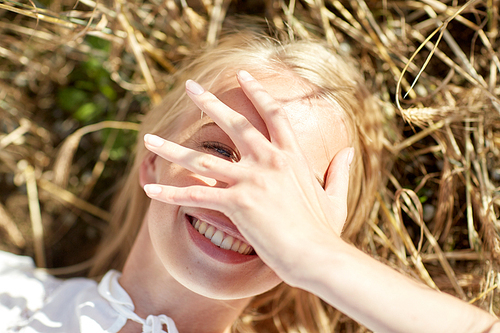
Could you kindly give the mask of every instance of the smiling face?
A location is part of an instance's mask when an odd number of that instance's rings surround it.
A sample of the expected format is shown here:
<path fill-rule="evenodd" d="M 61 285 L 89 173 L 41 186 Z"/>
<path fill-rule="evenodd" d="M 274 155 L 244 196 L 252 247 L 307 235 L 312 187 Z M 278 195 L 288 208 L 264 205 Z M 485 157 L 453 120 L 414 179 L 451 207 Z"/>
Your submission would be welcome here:
<path fill-rule="evenodd" d="M 280 282 L 279 278 L 262 262 L 229 219 L 219 212 L 190 207 L 180 207 L 153 200 L 150 205 L 147 221 L 154 251 L 169 274 L 185 287 L 201 295 L 216 299 L 237 299 L 251 297 L 269 290 Z M 264 74 L 254 71 L 250 71 L 264 87 L 285 109 L 303 152 L 308 160 L 318 179 L 322 181 L 331 160 L 337 152 L 348 145 L 348 137 L 340 112 L 323 100 L 311 98 L 313 91 L 309 86 L 289 72 L 283 71 Z M 201 116 L 201 111 L 195 107 L 193 102 L 191 109 L 185 112 L 174 137 L 168 138 L 189 148 L 209 153 L 238 163 L 238 149 L 223 131 L 206 116 Z M 225 187 L 224 183 L 201 177 L 177 165 L 157 157 L 143 161 L 145 171 L 141 177 L 141 183 L 157 183 L 182 187 L 194 185 Z M 221 75 L 210 90 L 224 103 L 247 118 L 263 135 L 268 136 L 265 124 L 251 103 L 239 87 L 234 75 L 228 76 Z"/>

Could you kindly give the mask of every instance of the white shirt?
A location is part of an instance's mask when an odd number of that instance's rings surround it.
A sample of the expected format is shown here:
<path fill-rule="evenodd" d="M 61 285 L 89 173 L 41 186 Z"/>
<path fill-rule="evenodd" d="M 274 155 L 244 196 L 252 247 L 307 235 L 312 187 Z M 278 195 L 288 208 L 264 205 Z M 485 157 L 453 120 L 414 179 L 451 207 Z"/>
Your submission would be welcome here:
<path fill-rule="evenodd" d="M 112 270 L 105 275 L 99 284 L 92 280 L 84 278 L 76 278 L 65 280 L 58 279 L 35 267 L 31 258 L 0 251 L 0 333 L 71 333 L 75 332 L 88 333 L 117 333 L 129 319 L 143 324 L 143 333 L 165 333 L 161 326 L 166 325 L 168 333 L 178 333 L 174 323 L 171 319 L 164 315 L 155 316 L 151 315 L 144 319 L 134 313 L 134 305 L 130 297 L 118 282 L 119 272 Z"/>

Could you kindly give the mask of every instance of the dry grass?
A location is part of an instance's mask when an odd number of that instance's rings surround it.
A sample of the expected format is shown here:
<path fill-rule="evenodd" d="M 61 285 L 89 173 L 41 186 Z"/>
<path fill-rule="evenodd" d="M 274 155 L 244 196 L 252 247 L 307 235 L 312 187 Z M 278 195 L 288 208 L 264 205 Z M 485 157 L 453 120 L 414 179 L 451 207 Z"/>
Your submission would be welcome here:
<path fill-rule="evenodd" d="M 59 274 L 77 274 L 86 268 L 109 214 L 106 210 L 116 177 L 123 172 L 129 145 L 119 138 L 132 136 L 141 112 L 160 101 L 170 84 L 168 73 L 175 72 L 175 64 L 200 45 L 215 44 L 225 21 L 237 14 L 259 15 L 278 27 L 288 27 L 295 35 L 306 36 L 312 28 L 331 44 L 357 58 L 363 72 L 380 97 L 388 116 L 400 123 L 401 133 L 389 133 L 387 148 L 394 156 L 394 167 L 386 171 L 389 179 L 385 190 L 380 192 L 359 246 L 379 259 L 435 288 L 448 292 L 497 314 L 500 310 L 498 286 L 499 280 L 500 244 L 498 219 L 500 203 L 500 102 L 498 38 L 498 1 L 392 1 L 342 1 L 326 2 L 322 0 L 284 1 L 273 0 L 244 2 L 225 0 L 174 1 L 164 0 L 97 2 L 90 0 L 52 0 L 44 6 L 34 0 L 20 2 L 0 0 L 0 189 L 0 244 L 3 249 L 34 256 L 39 265 L 50 267 L 70 266 L 52 271 Z M 108 75 L 114 95 L 105 112 L 91 119 L 75 119 L 75 114 L 62 109 L 64 88 L 84 84 L 73 76 L 83 66 L 90 73 L 97 68 Z M 87 100 L 97 105 L 102 92 L 95 91 Z M 126 150 L 125 156 L 113 157 L 117 147 Z M 345 324 L 348 318 L 340 318 L 339 323 L 354 330 L 355 324 Z"/>

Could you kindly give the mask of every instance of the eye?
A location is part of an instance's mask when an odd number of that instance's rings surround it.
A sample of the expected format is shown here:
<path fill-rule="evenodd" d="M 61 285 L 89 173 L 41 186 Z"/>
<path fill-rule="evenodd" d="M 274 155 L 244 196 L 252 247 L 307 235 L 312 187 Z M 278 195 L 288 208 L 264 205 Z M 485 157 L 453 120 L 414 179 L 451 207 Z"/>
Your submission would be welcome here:
<path fill-rule="evenodd" d="M 216 153 L 218 155 L 226 159 L 237 162 L 239 158 L 238 154 L 231 148 L 230 147 L 219 142 L 216 142 L 211 141 L 207 142 L 203 142 L 202 146 L 205 150 Z"/>

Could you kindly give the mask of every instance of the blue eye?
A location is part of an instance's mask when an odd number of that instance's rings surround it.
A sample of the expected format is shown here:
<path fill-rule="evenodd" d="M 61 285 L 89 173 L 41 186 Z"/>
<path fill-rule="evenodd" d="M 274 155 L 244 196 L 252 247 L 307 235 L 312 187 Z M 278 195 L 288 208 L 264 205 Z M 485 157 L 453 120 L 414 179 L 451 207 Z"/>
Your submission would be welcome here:
<path fill-rule="evenodd" d="M 221 143 L 217 142 L 204 142 L 202 145 L 204 149 L 214 152 L 218 155 L 229 160 L 234 161 L 238 161 L 239 159 L 238 155 L 237 154 L 234 150 L 227 146 Z"/>

